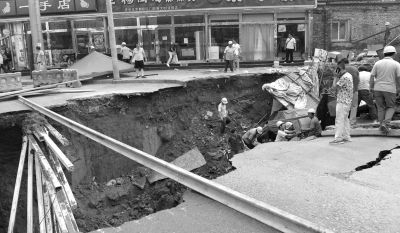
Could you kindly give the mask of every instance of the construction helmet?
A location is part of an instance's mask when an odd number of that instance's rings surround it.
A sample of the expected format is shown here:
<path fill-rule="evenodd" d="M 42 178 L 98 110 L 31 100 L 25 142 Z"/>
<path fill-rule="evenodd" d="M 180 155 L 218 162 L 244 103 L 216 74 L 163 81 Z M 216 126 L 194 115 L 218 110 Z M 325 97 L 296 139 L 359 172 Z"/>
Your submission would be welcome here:
<path fill-rule="evenodd" d="M 226 99 L 225 97 L 221 99 L 221 102 L 224 104 L 228 104 L 228 102 L 227 97 Z"/>
<path fill-rule="evenodd" d="M 397 53 L 396 48 L 392 46 L 386 46 L 383 51 L 384 54 L 391 53 Z"/>
<path fill-rule="evenodd" d="M 257 129 L 257 133 L 261 134 L 263 132 L 263 128 L 259 126 L 260 127 L 257 127 L 256 131 Z"/>
<path fill-rule="evenodd" d="M 314 108 L 310 108 L 308 111 L 308 113 L 312 113 L 315 114 L 316 112 Z"/>
<path fill-rule="evenodd" d="M 282 121 L 278 121 L 276 124 L 276 125 L 278 128 L 283 124 L 285 123 Z"/>

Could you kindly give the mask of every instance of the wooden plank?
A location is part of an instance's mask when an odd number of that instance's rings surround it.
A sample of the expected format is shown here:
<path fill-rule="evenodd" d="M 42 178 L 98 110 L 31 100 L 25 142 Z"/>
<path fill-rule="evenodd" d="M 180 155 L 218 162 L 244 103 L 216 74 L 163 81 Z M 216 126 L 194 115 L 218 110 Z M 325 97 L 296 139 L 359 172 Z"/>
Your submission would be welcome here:
<path fill-rule="evenodd" d="M 60 133 L 50 124 L 47 123 L 45 126 L 52 136 L 60 143 L 64 146 L 68 146 L 70 144 L 68 140 L 69 139 L 67 139 Z"/>
<path fill-rule="evenodd" d="M 351 129 L 350 134 L 352 137 L 365 136 L 381 136 L 396 137 L 400 137 L 400 130 L 398 129 L 391 129 L 387 135 L 378 129 L 374 128 L 370 129 L 364 129 L 359 128 L 355 129 Z M 329 131 L 324 131 L 322 132 L 322 136 L 333 136 L 335 135 L 335 131 L 333 130 L 327 130 Z"/>
<path fill-rule="evenodd" d="M 45 219 L 44 202 L 43 196 L 42 181 L 42 175 L 41 168 L 39 160 L 37 156 L 35 156 L 35 167 L 36 187 L 37 199 L 38 207 L 39 227 L 40 233 L 46 233 L 46 223 Z"/>
<path fill-rule="evenodd" d="M 43 176 L 45 181 L 46 186 L 48 191 L 50 200 L 52 204 L 52 209 L 54 212 L 55 213 L 58 225 L 61 231 L 61 233 L 68 233 L 68 229 L 62 212 L 56 194 L 56 192 L 49 179 L 45 176 Z M 58 191 L 61 192 L 62 192 L 62 190 Z"/>
<path fill-rule="evenodd" d="M 12 205 L 11 209 L 9 222 L 8 229 L 8 233 L 13 233 L 14 231 L 15 219 L 18 203 L 20 188 L 21 181 L 24 168 L 24 163 L 28 146 L 28 138 L 24 135 L 22 142 L 22 146 L 21 150 L 19 163 L 14 190 Z"/>
<path fill-rule="evenodd" d="M 33 177 L 33 155 L 29 150 L 28 157 L 28 171 L 27 190 L 27 233 L 33 233 Z"/>
<path fill-rule="evenodd" d="M 67 157 L 54 142 L 47 134 L 44 134 L 40 133 L 46 143 L 48 147 L 56 156 L 61 162 L 67 170 L 71 172 L 74 170 L 74 166 L 70 160 Z"/>
<path fill-rule="evenodd" d="M 64 190 L 68 201 L 72 209 L 76 209 L 77 207 L 77 203 L 66 177 L 64 173 L 60 163 L 58 159 L 50 149 L 49 152 L 49 159 L 51 163 L 55 169 L 56 174 L 58 177 L 63 187 L 63 191 Z"/>
<path fill-rule="evenodd" d="M 46 229 L 47 233 L 53 233 L 53 224 L 54 222 L 52 216 L 54 212 L 55 211 L 52 211 L 51 201 L 50 199 L 49 192 L 45 178 L 43 175 L 43 171 L 41 169 L 42 175 L 42 181 L 43 193 L 45 216 L 46 225 Z"/>
<path fill-rule="evenodd" d="M 35 155 L 38 156 L 43 172 L 51 181 L 51 182 L 56 190 L 57 191 L 61 189 L 62 188 L 61 184 L 58 179 L 51 167 L 42 151 L 37 143 L 35 138 L 31 135 L 29 135 L 28 138 L 29 138 L 29 142 L 33 150 L 35 151 Z"/>

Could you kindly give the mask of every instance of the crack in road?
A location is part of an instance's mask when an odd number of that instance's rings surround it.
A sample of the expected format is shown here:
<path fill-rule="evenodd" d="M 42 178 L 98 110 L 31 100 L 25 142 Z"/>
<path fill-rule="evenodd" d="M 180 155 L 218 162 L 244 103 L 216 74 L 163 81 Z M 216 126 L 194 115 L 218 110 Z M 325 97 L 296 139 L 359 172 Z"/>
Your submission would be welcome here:
<path fill-rule="evenodd" d="M 355 171 L 363 171 L 361 170 L 372 168 L 372 167 L 380 165 L 380 163 L 383 159 L 384 161 L 388 155 L 392 154 L 392 150 L 399 149 L 400 149 L 400 146 L 396 146 L 396 147 L 390 150 L 384 150 L 379 152 L 379 156 L 374 160 L 369 162 L 364 165 L 358 166 L 360 167 L 355 168 Z"/>

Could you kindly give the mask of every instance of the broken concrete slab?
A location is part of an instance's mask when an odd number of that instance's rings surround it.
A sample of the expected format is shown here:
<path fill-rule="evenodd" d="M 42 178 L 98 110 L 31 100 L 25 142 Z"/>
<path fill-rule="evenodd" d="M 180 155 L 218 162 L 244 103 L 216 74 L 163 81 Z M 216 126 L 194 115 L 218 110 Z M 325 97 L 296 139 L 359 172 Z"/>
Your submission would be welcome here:
<path fill-rule="evenodd" d="M 188 171 L 191 171 L 202 166 L 206 164 L 206 161 L 201 153 L 197 147 L 187 152 L 170 163 L 172 164 L 182 168 Z M 149 183 L 153 183 L 160 180 L 162 180 L 168 178 L 164 176 L 154 171 L 153 171 L 148 178 Z"/>
<path fill-rule="evenodd" d="M 398 129 L 391 129 L 388 134 L 389 135 L 385 135 L 383 132 L 376 128 L 354 128 L 356 129 L 351 129 L 350 135 L 353 137 L 368 136 L 381 136 L 396 137 L 400 137 L 400 130 Z M 333 130 L 322 131 L 322 136 L 333 136 L 335 135 L 335 131 Z"/>

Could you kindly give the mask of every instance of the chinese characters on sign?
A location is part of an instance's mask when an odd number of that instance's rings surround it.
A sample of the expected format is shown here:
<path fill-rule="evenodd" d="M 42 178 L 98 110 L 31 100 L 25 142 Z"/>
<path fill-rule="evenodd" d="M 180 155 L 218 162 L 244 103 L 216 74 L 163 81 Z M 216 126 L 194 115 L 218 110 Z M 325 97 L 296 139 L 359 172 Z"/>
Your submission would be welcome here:
<path fill-rule="evenodd" d="M 86 11 L 97 11 L 97 5 L 96 0 L 38 0 L 39 2 L 40 10 L 42 14 L 61 13 L 68 13 Z M 0 17 L 13 16 L 25 16 L 29 15 L 29 11 L 28 0 L 11 0 L 7 1 L 0 1 Z"/>
<path fill-rule="evenodd" d="M 161 11 L 166 10 L 189 9 L 197 9 L 201 8 L 203 9 L 212 8 L 245 7 L 267 7 L 284 6 L 288 7 L 293 6 L 305 6 L 314 7 L 316 0 L 112 0 L 113 8 L 114 12 L 131 11 Z M 103 12 L 103 5 L 101 9 Z"/>

